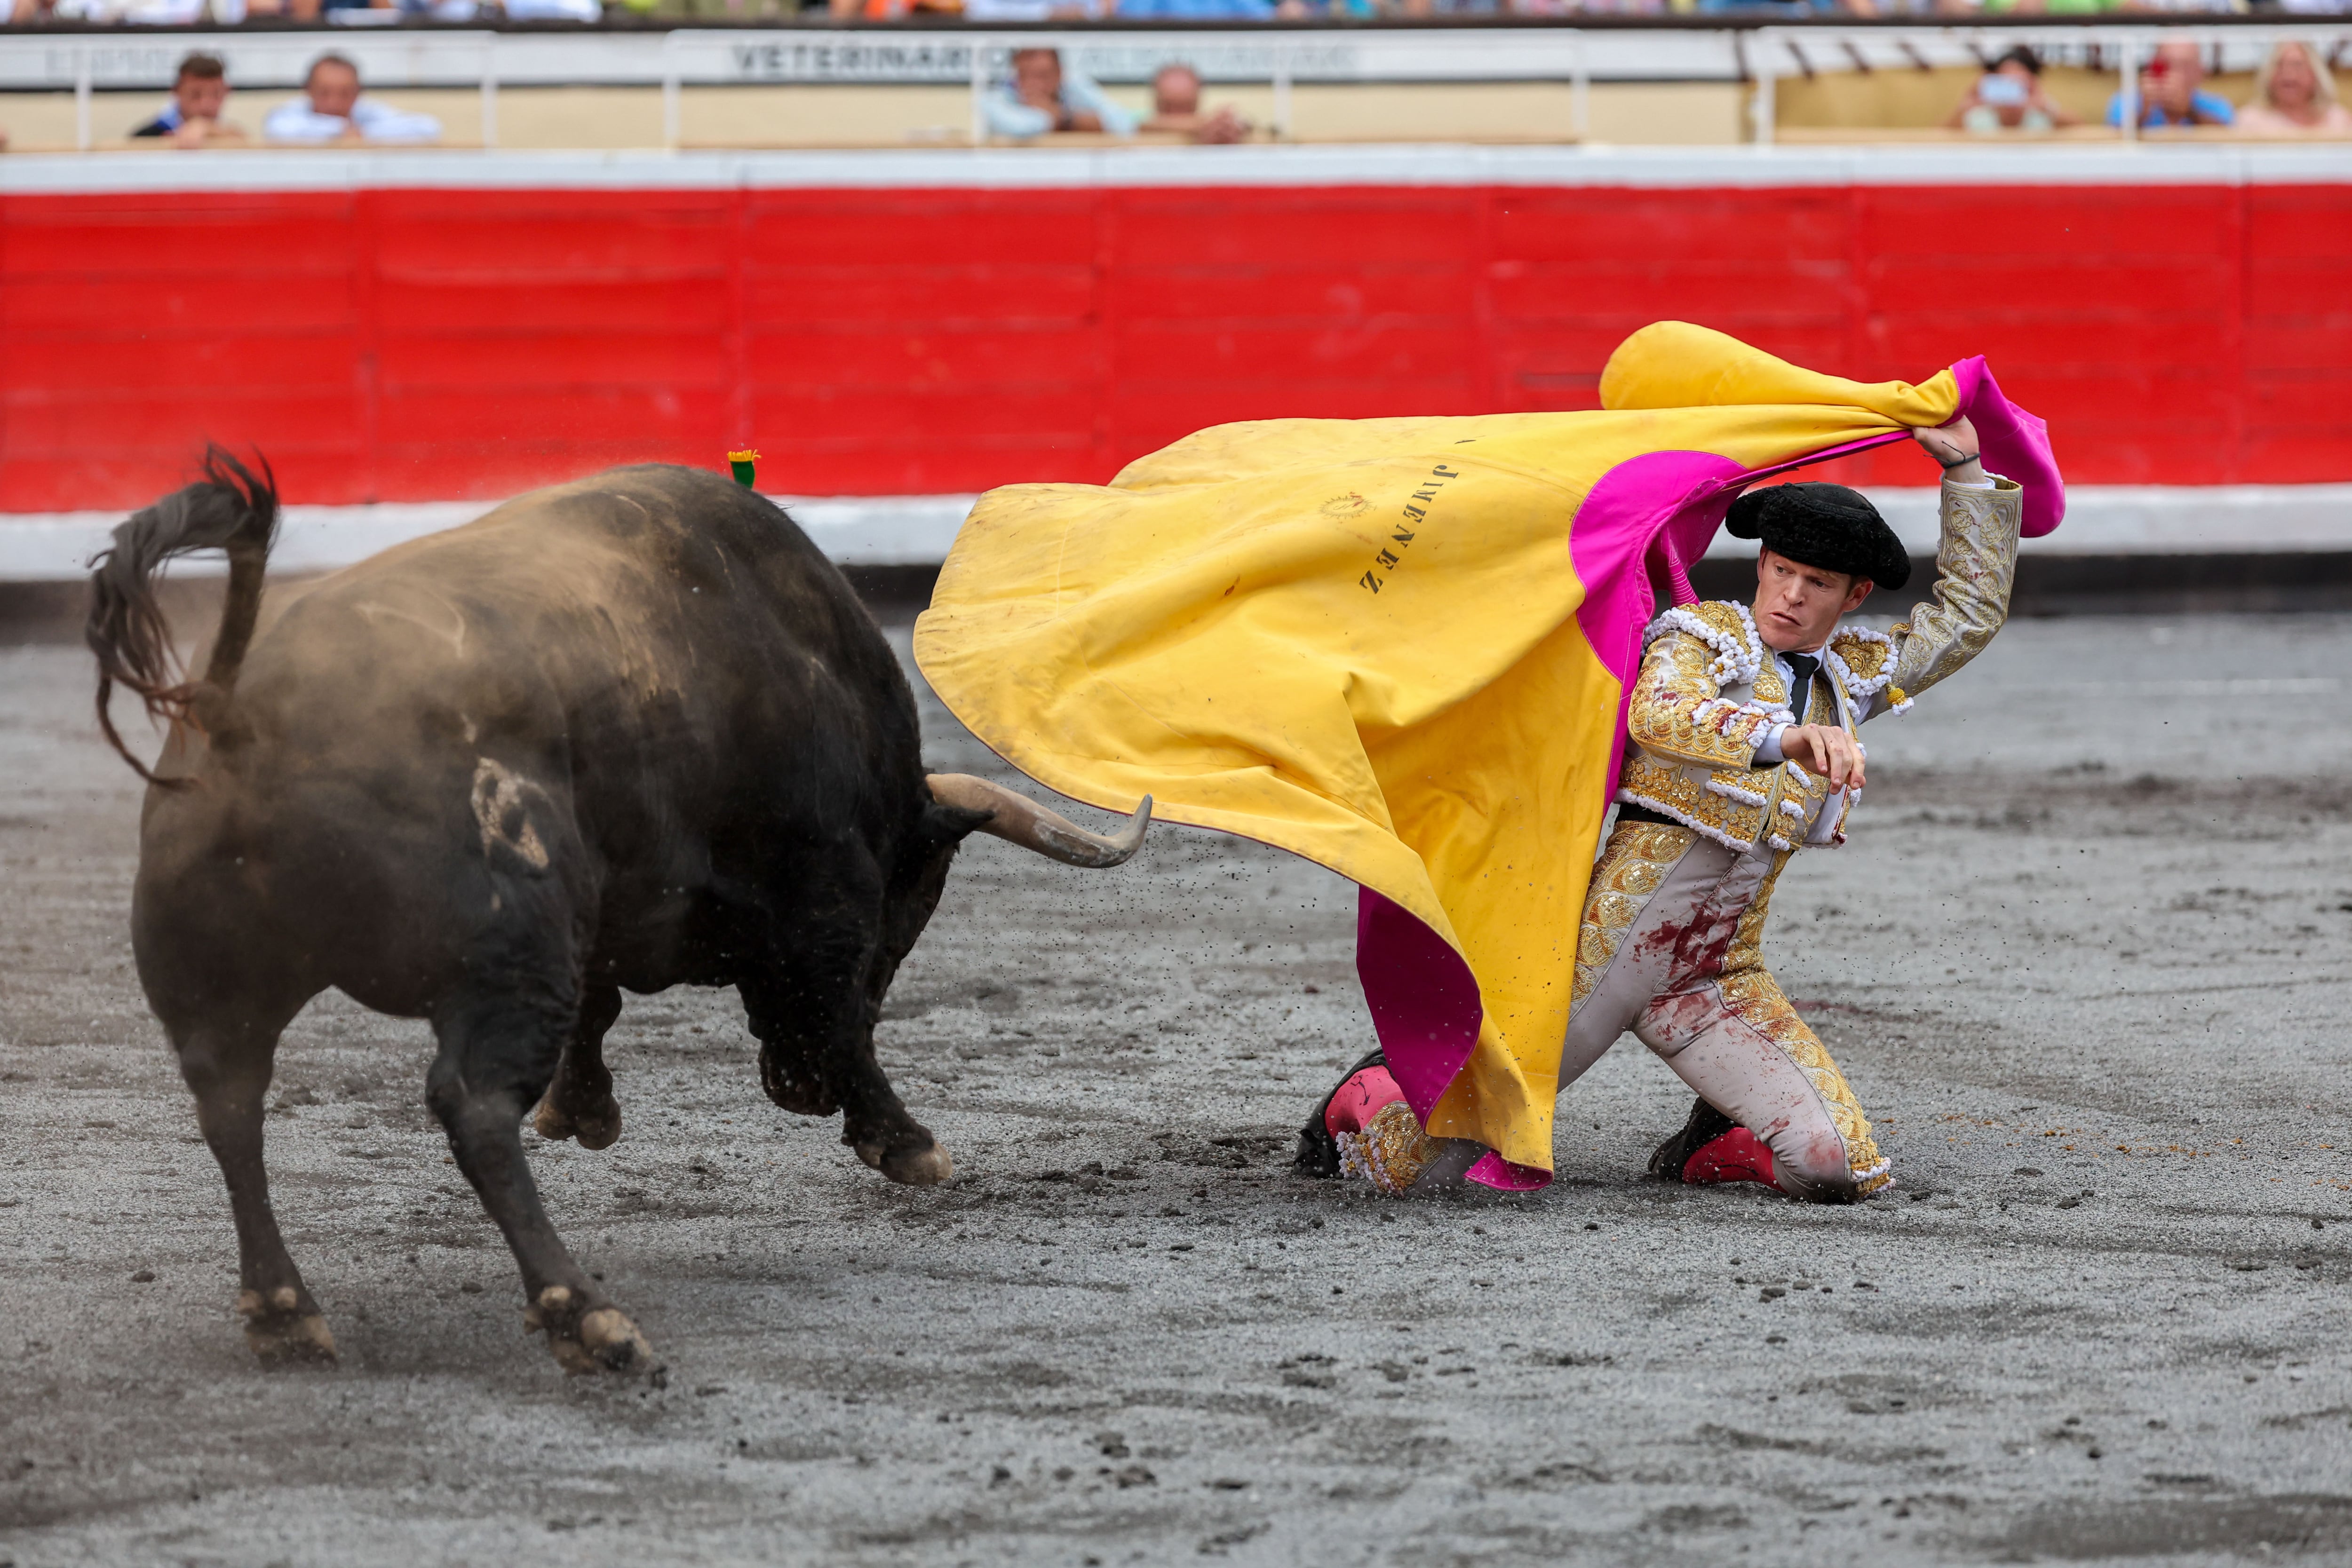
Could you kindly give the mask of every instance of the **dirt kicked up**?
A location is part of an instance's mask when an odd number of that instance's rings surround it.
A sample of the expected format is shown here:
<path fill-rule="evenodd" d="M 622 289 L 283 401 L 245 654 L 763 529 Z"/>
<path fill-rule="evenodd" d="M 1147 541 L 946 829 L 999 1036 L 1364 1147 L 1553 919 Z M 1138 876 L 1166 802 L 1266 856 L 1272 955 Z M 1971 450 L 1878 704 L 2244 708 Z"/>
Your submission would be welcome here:
<path fill-rule="evenodd" d="M 226 1197 L 131 969 L 125 932 L 139 792 L 89 723 L 87 656 L 48 645 L 0 653 L 0 1563 L 1605 1563 L 2341 1560 L 2352 1551 L 2352 1034 L 2351 618 L 2021 622 L 1914 714 L 1871 726 L 1873 783 L 1850 846 L 1801 860 L 1778 896 L 1770 958 L 1850 1073 L 1895 1164 L 1897 1189 L 1853 1210 L 1808 1208 L 1760 1190 L 1664 1187 L 1640 1172 L 1688 1100 L 1630 1039 L 1561 1102 L 1556 1186 L 1538 1197 L 1404 1204 L 1287 1172 L 1291 1129 L 1370 1035 L 1351 973 L 1352 890 L 1314 867 L 1244 843 L 1163 827 L 1124 872 L 1087 874 L 976 839 L 891 997 L 881 1044 L 900 1092 L 956 1154 L 955 1183 L 924 1191 L 885 1184 L 817 1124 L 770 1106 L 731 993 L 630 998 L 610 1045 L 627 1132 L 606 1152 L 533 1142 L 551 1214 L 636 1314 L 666 1370 L 649 1380 L 566 1379 L 522 1329 L 515 1270 L 420 1102 L 426 1031 L 326 998 L 288 1031 L 268 1124 L 278 1212 L 343 1350 L 333 1371 L 265 1375 L 242 1345 Z M 1006 776 L 926 697 L 932 767 Z"/>

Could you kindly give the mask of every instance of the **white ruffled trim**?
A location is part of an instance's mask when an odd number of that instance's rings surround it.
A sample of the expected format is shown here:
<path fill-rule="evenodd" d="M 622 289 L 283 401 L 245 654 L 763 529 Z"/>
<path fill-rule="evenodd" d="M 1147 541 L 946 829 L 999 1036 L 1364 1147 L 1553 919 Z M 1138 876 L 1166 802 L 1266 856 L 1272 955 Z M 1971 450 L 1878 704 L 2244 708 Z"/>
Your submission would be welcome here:
<path fill-rule="evenodd" d="M 1790 800 L 1784 797 L 1778 804 L 1778 810 L 1801 820 L 1805 814 L 1804 809 Z M 1761 797 L 1755 803 L 1761 804 Z"/>
<path fill-rule="evenodd" d="M 1777 833 L 1770 836 L 1767 841 L 1773 850 L 1785 852 L 1793 850 L 1794 846 L 1788 839 Z"/>
<path fill-rule="evenodd" d="M 1744 730 L 1743 742 L 1751 747 L 1760 744 L 1764 736 L 1773 726 L 1796 723 L 1794 716 L 1786 707 L 1773 707 L 1755 699 L 1740 705 L 1720 696 L 1696 703 L 1690 714 L 1694 726 L 1711 727 L 1728 739 L 1736 730 Z"/>
<path fill-rule="evenodd" d="M 1673 607 L 1656 617 L 1643 633 L 1643 645 L 1645 650 L 1669 632 L 1678 632 L 1693 636 L 1716 651 L 1717 656 L 1709 673 L 1718 686 L 1753 684 L 1761 669 L 1761 643 L 1748 610 L 1736 601 L 1721 601 L 1736 612 L 1745 632 L 1745 643 L 1736 635 L 1717 630 L 1688 606 Z"/>
<path fill-rule="evenodd" d="M 1766 804 L 1767 798 L 1764 794 L 1723 783 L 1710 777 L 1702 787 L 1707 791 L 1748 806 L 1760 808 Z"/>
<path fill-rule="evenodd" d="M 1746 841 L 1736 840 L 1721 830 L 1697 821 L 1667 803 L 1640 796 L 1628 789 L 1621 789 L 1615 798 L 1617 803 L 1637 805 L 1660 814 L 1711 841 L 1736 851 L 1745 851 L 1752 847 L 1752 841 Z"/>
<path fill-rule="evenodd" d="M 1896 662 L 1893 640 L 1873 629 L 1857 625 L 1841 625 L 1822 650 L 1823 660 L 1858 707 L 1866 709 L 1870 697 L 1890 687 Z M 1835 653 L 1833 643 L 1841 636 L 1878 644 L 1889 651 L 1883 669 L 1879 675 L 1866 680 L 1857 675 L 1844 660 Z M 1886 711 L 1890 714 L 1905 713 L 1913 706 L 1913 699 L 1907 696 L 1898 703 L 1891 703 Z"/>

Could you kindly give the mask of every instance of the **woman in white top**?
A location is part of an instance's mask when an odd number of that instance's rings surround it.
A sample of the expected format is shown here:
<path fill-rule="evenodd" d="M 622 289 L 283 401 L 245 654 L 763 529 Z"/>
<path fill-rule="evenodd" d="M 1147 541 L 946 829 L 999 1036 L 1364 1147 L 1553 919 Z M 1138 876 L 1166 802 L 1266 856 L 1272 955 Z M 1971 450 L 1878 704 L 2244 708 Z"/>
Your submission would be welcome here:
<path fill-rule="evenodd" d="M 2327 68 L 2316 51 L 2304 42 L 2289 41 L 2275 45 L 2256 76 L 2256 97 L 2240 110 L 2235 123 L 2242 133 L 2262 136 L 2352 135 L 2352 111 L 2337 101 Z"/>

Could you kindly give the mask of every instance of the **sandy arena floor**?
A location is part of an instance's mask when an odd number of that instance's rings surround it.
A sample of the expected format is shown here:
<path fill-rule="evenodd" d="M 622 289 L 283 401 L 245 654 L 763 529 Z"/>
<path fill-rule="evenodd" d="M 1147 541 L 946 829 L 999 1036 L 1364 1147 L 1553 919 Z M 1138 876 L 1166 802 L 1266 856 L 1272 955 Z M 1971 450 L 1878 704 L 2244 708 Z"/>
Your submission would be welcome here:
<path fill-rule="evenodd" d="M 125 930 L 139 790 L 92 734 L 88 658 L 62 646 L 0 651 L 0 1564 L 843 1563 L 1836 1563 L 2352 1558 L 2352 726 L 2344 721 L 2352 618 L 2021 622 L 1954 684 L 1872 729 L 1874 786 L 1849 848 L 1806 856 L 1775 901 L 1774 961 L 1874 1112 L 1901 1188 L 1856 1210 L 1803 1208 L 1757 1189 L 1670 1189 L 1641 1172 L 1688 1096 L 1630 1039 L 1562 1101 L 1558 1184 L 1537 1198 L 1404 1205 L 1287 1172 L 1292 1128 L 1370 1033 L 1350 967 L 1352 891 L 1318 869 L 1250 845 L 1167 829 L 1124 872 L 1073 873 L 981 838 L 890 999 L 883 1052 L 906 1099 L 953 1149 L 961 1174 L 943 1190 L 890 1187 L 814 1124 L 769 1105 L 731 993 L 632 998 L 612 1041 L 627 1133 L 606 1153 L 541 1145 L 534 1157 L 559 1226 L 649 1333 L 667 1370 L 651 1382 L 568 1381 L 520 1328 L 516 1275 L 420 1103 L 425 1030 L 322 998 L 289 1032 L 269 1130 L 278 1209 L 345 1352 L 334 1372 L 265 1375 L 248 1361 L 230 1310 L 236 1260 L 225 1194 L 132 974 Z M 933 704 L 934 765 L 988 765 Z"/>

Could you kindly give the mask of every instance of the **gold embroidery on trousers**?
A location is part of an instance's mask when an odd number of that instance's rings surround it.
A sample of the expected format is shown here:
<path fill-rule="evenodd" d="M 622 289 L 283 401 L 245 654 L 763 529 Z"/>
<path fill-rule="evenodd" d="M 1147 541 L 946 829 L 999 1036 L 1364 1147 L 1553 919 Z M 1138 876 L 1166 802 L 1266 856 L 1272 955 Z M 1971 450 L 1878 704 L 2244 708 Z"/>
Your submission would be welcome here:
<path fill-rule="evenodd" d="M 1727 1009 L 1784 1052 L 1819 1093 L 1843 1142 L 1860 1193 L 1866 1195 L 1889 1184 L 1891 1166 L 1874 1145 L 1869 1121 L 1827 1049 L 1793 1008 L 1763 962 L 1759 945 L 1771 894 L 1793 851 L 1779 852 L 1736 928 L 1717 982 Z M 1592 875 L 1579 936 L 1572 1006 L 1580 1006 L 1604 975 L 1649 899 L 1698 836 L 1685 827 L 1625 821 L 1616 827 Z M 1677 984 L 1700 977 L 1676 976 Z"/>
<path fill-rule="evenodd" d="M 1847 1150 L 1849 1165 L 1864 1195 L 1876 1190 L 1890 1181 L 1890 1164 L 1877 1150 L 1867 1117 L 1828 1051 L 1789 1000 L 1763 962 L 1760 940 L 1771 894 L 1792 852 L 1780 852 L 1738 925 L 1726 956 L 1719 988 L 1730 1009 L 1787 1054 L 1820 1094 Z"/>

